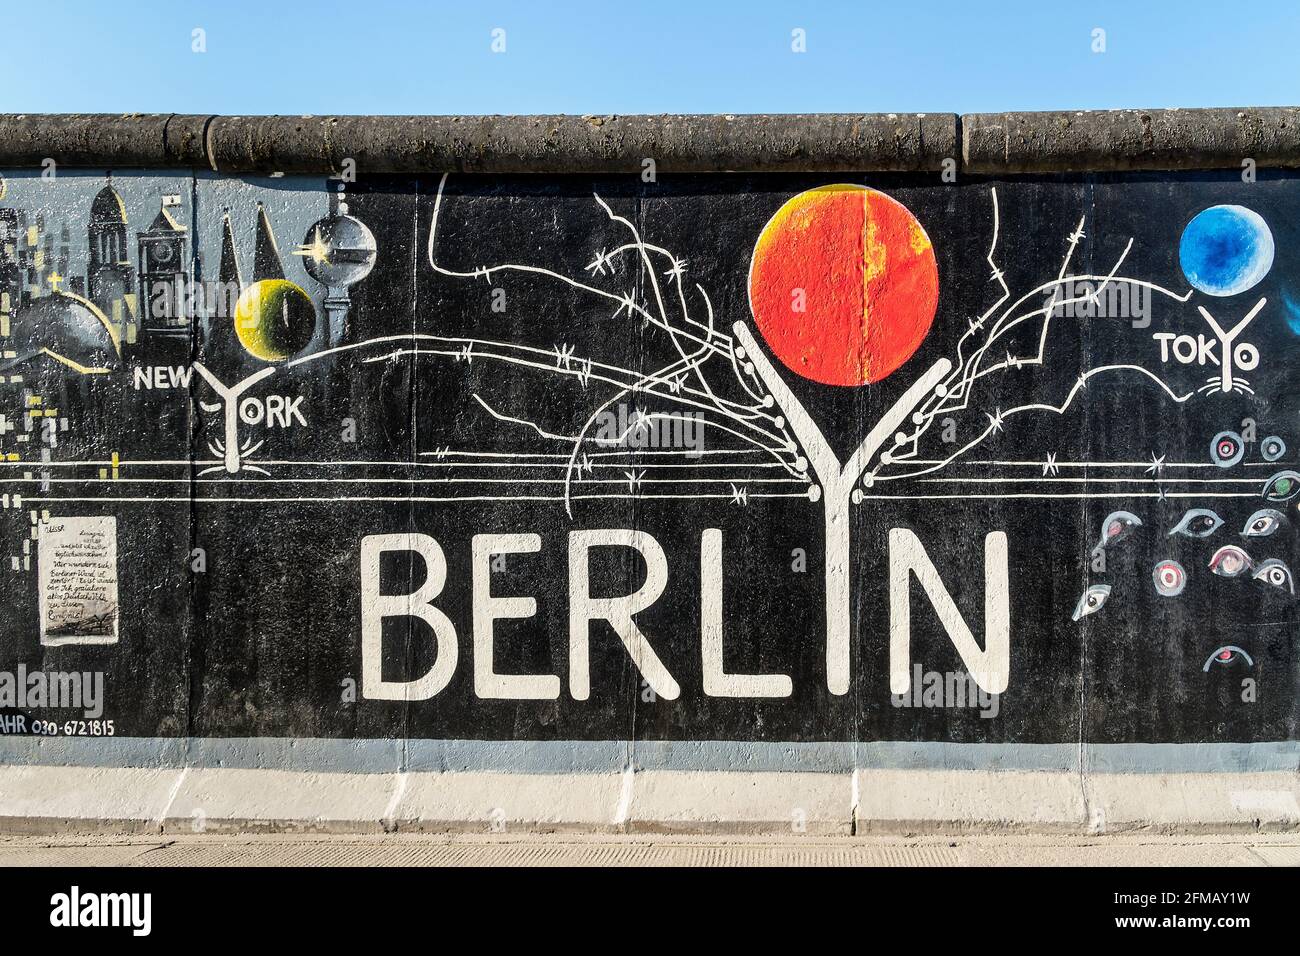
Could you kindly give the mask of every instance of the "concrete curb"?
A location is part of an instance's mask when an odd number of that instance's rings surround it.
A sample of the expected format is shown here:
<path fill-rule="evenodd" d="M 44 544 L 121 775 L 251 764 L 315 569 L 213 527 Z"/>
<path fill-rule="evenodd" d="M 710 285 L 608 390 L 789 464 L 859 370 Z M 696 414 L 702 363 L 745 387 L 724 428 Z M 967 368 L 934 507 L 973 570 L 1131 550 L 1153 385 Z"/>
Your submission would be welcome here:
<path fill-rule="evenodd" d="M 651 771 L 591 774 L 536 774 L 465 772 L 366 774 L 234 769 L 176 769 L 0 766 L 0 831 L 14 833 L 139 832 L 519 832 L 806 833 L 832 835 L 980 831 L 1095 834 L 1143 830 L 1166 832 L 1291 831 L 1300 829 L 1300 779 L 1293 773 L 1080 774 L 1063 772 L 862 769 L 849 773 Z"/>
<path fill-rule="evenodd" d="M 1300 108 L 1271 108 L 1095 111 L 985 114 L 861 114 L 550 116 L 235 116 L 162 114 L 0 114 L 0 166 L 39 168 L 46 159 L 77 168 L 178 167 L 208 169 L 225 174 L 258 173 L 337 174 L 351 158 L 360 173 L 642 173 L 645 160 L 654 159 L 657 172 L 675 173 L 780 171 L 939 172 L 947 168 L 977 174 L 1238 168 L 1249 158 L 1259 167 L 1300 167 Z"/>

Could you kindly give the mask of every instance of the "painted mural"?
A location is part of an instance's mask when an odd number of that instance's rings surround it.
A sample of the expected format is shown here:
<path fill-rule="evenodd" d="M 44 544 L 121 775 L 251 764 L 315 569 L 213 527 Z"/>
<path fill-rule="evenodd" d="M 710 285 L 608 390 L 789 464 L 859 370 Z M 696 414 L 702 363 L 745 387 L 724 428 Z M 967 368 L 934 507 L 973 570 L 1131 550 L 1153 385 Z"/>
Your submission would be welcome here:
<path fill-rule="evenodd" d="M 8 171 L 0 204 L 0 731 L 34 735 L 400 737 L 438 739 L 1143 742 L 1295 740 L 1297 719 L 1296 595 L 1300 427 L 1300 189 L 1293 177 L 1202 174 L 971 179 L 955 185 L 920 176 L 473 177 L 225 178 L 200 173 Z M 101 695 L 91 708 L 66 698 L 73 679 Z"/>

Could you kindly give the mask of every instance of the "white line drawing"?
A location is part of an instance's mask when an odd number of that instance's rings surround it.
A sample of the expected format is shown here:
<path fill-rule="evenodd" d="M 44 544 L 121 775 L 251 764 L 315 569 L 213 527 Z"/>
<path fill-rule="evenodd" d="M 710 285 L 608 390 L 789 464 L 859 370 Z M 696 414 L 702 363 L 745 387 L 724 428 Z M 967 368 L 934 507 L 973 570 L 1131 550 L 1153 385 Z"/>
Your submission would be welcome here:
<path fill-rule="evenodd" d="M 202 363 L 194 362 L 193 367 L 223 400 L 221 405 L 200 404 L 203 409 L 210 412 L 224 411 L 224 439 L 208 444 L 212 452 L 223 456 L 223 467 L 229 474 L 236 474 L 245 469 L 268 475 L 265 470 L 245 463 L 242 458 L 256 449 L 251 442 L 241 447 L 238 431 L 239 419 L 238 399 L 256 384 L 274 373 L 276 369 L 271 366 L 245 378 L 233 386 L 227 386 L 215 377 Z M 202 470 L 200 474 L 206 474 L 220 469 L 213 467 Z"/>
<path fill-rule="evenodd" d="M 1197 306 L 1198 311 L 1213 330 L 1221 343 L 1221 366 L 1222 370 L 1217 389 L 1225 394 L 1230 393 L 1238 386 L 1234 385 L 1234 362 L 1239 365 L 1243 364 L 1242 359 L 1250 360 L 1250 353 L 1238 357 L 1237 350 L 1232 347 L 1238 336 L 1260 312 L 1267 303 L 1267 298 L 1261 298 L 1230 331 L 1224 331 L 1215 319 L 1204 306 Z M 1248 348 L 1253 352 L 1254 364 L 1258 364 L 1258 352 L 1243 344 L 1240 348 Z"/>
<path fill-rule="evenodd" d="M 861 500 L 861 492 L 854 489 L 869 460 L 920 401 L 930 394 L 952 365 L 947 359 L 940 359 L 921 375 L 881 418 L 862 441 L 847 462 L 842 464 L 811 417 L 779 376 L 744 324 L 738 321 L 732 328 L 762 380 L 777 397 L 778 404 L 788 412 L 791 427 L 807 453 L 807 461 L 820 482 L 825 524 L 825 575 L 827 602 L 827 654 L 828 687 L 834 695 L 847 693 L 849 681 L 851 599 L 850 594 L 850 503 L 855 494 Z"/>
<path fill-rule="evenodd" d="M 688 259 L 645 239 L 636 225 L 593 191 L 592 202 L 625 237 L 596 250 L 578 278 L 534 264 L 510 262 L 461 268 L 447 266 L 438 258 L 437 241 L 448 177 L 439 180 L 424 253 L 436 275 L 470 281 L 520 272 L 563 284 L 611 307 L 606 321 L 639 321 L 670 344 L 670 359 L 646 372 L 581 355 L 573 342 L 527 343 L 419 332 L 375 337 L 302 355 L 227 386 L 199 361 L 193 365 L 221 401 L 200 406 L 223 415 L 223 436 L 208 444 L 217 461 L 121 463 L 132 472 L 112 480 L 148 484 L 168 480 L 138 472 L 144 466 L 200 467 L 195 479 L 186 474 L 173 479 L 202 486 L 247 480 L 310 487 L 328 480 L 300 472 L 313 466 L 342 468 L 345 474 L 328 479 L 343 484 L 406 485 L 411 491 L 432 485 L 466 491 L 465 499 L 550 500 L 554 489 L 571 517 L 574 503 L 609 488 L 615 497 L 640 498 L 654 492 L 690 500 L 711 483 L 727 491 L 720 498 L 741 505 L 762 497 L 761 489 L 788 484 L 791 496 L 822 504 L 832 552 L 841 553 L 849 505 L 868 500 L 1010 497 L 1089 497 L 1148 496 L 1158 480 L 1161 498 L 1187 494 L 1173 489 L 1199 480 L 1175 475 L 1178 470 L 1211 467 L 1203 462 L 1168 463 L 1153 452 L 1151 462 L 1063 461 L 1055 452 L 1037 461 L 970 460 L 970 453 L 1015 417 L 1033 412 L 1063 415 L 1095 384 L 1114 377 L 1146 380 L 1175 405 L 1207 392 L 1249 388 L 1227 363 L 1202 390 L 1182 392 L 1141 364 L 1122 362 L 1086 369 L 1058 400 L 982 409 L 987 423 L 973 438 L 941 456 L 921 457 L 921 443 L 945 414 L 978 409 L 978 385 L 993 374 L 1044 365 L 1049 359 L 1048 338 L 1057 307 L 1096 298 L 1112 283 L 1145 288 L 1181 304 L 1191 297 L 1120 272 L 1133 246 L 1132 238 L 1105 274 L 1071 275 L 1070 266 L 1085 236 L 1086 217 L 1069 233 L 1057 276 L 1016 298 L 998 261 L 1003 229 L 997 187 L 991 188 L 992 234 L 985 258 L 999 293 L 990 308 L 968 322 L 952 357 L 933 362 L 877 422 L 845 463 L 833 455 L 823 434 L 783 381 L 744 321 L 719 326 L 706 288 L 691 279 Z M 556 429 L 471 390 L 471 405 L 496 423 L 557 443 L 556 452 L 418 449 L 416 461 L 293 462 L 254 459 L 262 444 L 241 436 L 240 402 L 278 373 L 353 353 L 363 365 L 406 359 L 498 364 L 523 372 L 563 377 L 588 390 L 601 390 L 589 417 L 576 428 Z M 615 449 L 592 434 L 599 415 L 621 401 L 636 404 L 635 427 L 694 414 L 724 446 L 697 451 Z M 931 494 L 929 482 L 1020 486 L 1016 492 L 972 490 L 963 495 Z M 1022 355 L 1000 347 L 1014 329 L 1032 329 L 1037 322 L 1037 347 Z M 1262 299 L 1227 334 L 1201 306 L 1200 311 L 1221 339 L 1231 342 L 1262 309 Z M 403 474 L 351 478 L 346 468 L 390 466 Z M 1058 294 L 1067 282 L 1095 282 L 1090 292 L 1070 299 Z M 1086 481 L 1071 469 L 1119 471 L 1108 477 L 1088 476 L 1082 493 L 1061 487 Z M 1234 479 L 1204 479 L 1207 496 L 1226 495 Z M 48 479 L 53 485 L 97 482 L 92 478 L 65 476 Z M 906 481 L 906 490 L 882 494 L 885 484 Z M 637 462 L 629 481 L 621 458 Z M 75 468 L 79 463 L 53 461 L 49 468 Z M 970 475 L 967 465 L 996 471 Z M 1031 474 L 1007 473 L 1021 466 L 1035 469 Z M 428 467 L 446 474 L 420 475 Z"/>
<path fill-rule="evenodd" d="M 1185 304 L 1191 297 L 1120 273 L 1134 245 L 1131 238 L 1105 274 L 1071 275 L 1070 265 L 1085 235 L 1085 217 L 1068 236 L 1057 276 L 1015 298 L 998 261 L 1001 222 L 997 188 L 990 189 L 994 227 L 986 259 L 999 292 L 994 304 L 967 325 L 952 356 L 930 361 L 870 428 L 847 459 L 842 462 L 811 415 L 782 378 L 744 320 L 719 327 L 707 289 L 689 279 L 688 260 L 645 240 L 637 226 L 594 192 L 593 202 L 624 238 L 593 253 L 580 278 L 523 261 L 453 268 L 439 260 L 437 239 L 448 175 L 438 183 L 425 249 L 429 269 L 446 279 L 493 282 L 505 274 L 526 274 L 566 286 L 610 308 L 604 322 L 642 322 L 650 335 L 666 338 L 671 354 L 647 371 L 599 361 L 568 341 L 537 344 L 417 332 L 374 337 L 305 354 L 227 385 L 199 362 L 194 367 L 222 401 L 200 407 L 224 415 L 223 437 L 208 446 L 219 462 L 202 462 L 191 495 L 111 495 L 114 501 L 235 503 L 368 502 L 445 503 L 515 501 L 561 504 L 572 518 L 575 502 L 627 499 L 712 501 L 740 508 L 765 499 L 800 499 L 821 505 L 825 532 L 826 652 L 828 690 L 841 695 L 850 689 L 850 512 L 856 502 L 898 500 L 1244 497 L 1258 492 L 1230 490 L 1237 479 L 1199 479 L 1166 474 L 1202 463 L 1167 464 L 1163 455 L 1132 463 L 1046 461 L 978 463 L 1003 474 L 967 476 L 967 455 L 1017 416 L 1034 412 L 1063 416 L 1097 380 L 1115 377 L 1145 380 L 1176 405 L 1190 401 L 1197 391 L 1181 392 L 1144 365 L 1123 361 L 1084 369 L 1064 396 L 1002 408 L 979 403 L 979 386 L 991 376 L 1048 363 L 1050 331 L 1061 307 L 1095 298 L 1112 284 L 1130 284 Z M 298 470 L 326 463 L 252 461 L 261 444 L 241 439 L 240 403 L 276 373 L 354 355 L 360 365 L 439 360 L 475 368 L 499 365 L 519 372 L 567 379 L 593 396 L 591 412 L 578 427 L 556 427 L 469 390 L 469 406 L 504 427 L 557 444 L 555 452 L 419 449 L 416 462 L 377 462 L 405 473 L 392 475 L 305 474 Z M 729 447 L 710 449 L 714 458 L 687 462 L 688 449 L 630 453 L 593 434 L 599 417 L 620 402 L 635 404 L 637 415 L 618 440 L 648 423 L 694 415 Z M 943 415 L 964 410 L 983 414 L 988 422 L 976 436 L 940 458 L 921 458 L 921 442 Z M 1036 348 L 1020 355 L 1005 346 L 1014 329 L 1036 331 Z M 1123 468 L 1134 473 L 1095 479 L 1060 472 L 1073 468 Z M 996 490 L 942 493 L 930 483 L 960 482 L 994 485 Z M 1208 322 L 1229 343 L 1262 308 L 1262 302 L 1226 335 L 1202 308 Z M 128 475 L 122 488 L 147 488 L 168 478 Z M 1059 293 L 1068 283 L 1090 283 L 1087 295 L 1064 297 Z M 1226 362 L 1219 382 L 1225 392 L 1237 385 Z M 1004 473 L 1022 465 L 1037 470 L 1025 476 Z M 241 485 L 236 494 L 218 494 L 221 484 Z M 72 476 L 53 479 L 54 485 L 82 483 Z M 881 492 L 904 480 L 916 480 L 893 493 Z M 330 493 L 313 497 L 308 489 L 327 485 Z M 1196 491 L 1169 490 L 1195 483 Z M 440 470 L 419 476 L 420 467 Z"/>
<path fill-rule="evenodd" d="M 1096 367 L 1081 373 L 1065 399 L 1057 405 L 1039 402 L 985 413 L 990 423 L 981 433 L 944 459 L 928 463 L 925 467 L 892 474 L 888 468 L 917 458 L 920 440 L 940 416 L 969 408 L 974 384 L 994 372 L 1040 365 L 1045 361 L 1047 338 L 1055 312 L 1064 306 L 1090 299 L 1096 300 L 1107 284 L 1124 283 L 1148 289 L 1183 303 L 1192 295 L 1191 290 L 1181 295 L 1158 285 L 1117 274 L 1133 246 L 1132 237 L 1107 275 L 1068 275 L 1068 268 L 1078 244 L 1084 237 L 1085 216 L 1067 239 L 1067 248 L 1056 279 L 1035 287 L 1004 308 L 1012 294 L 995 259 L 1000 235 L 1000 213 L 996 186 L 990 189 L 993 214 L 993 237 L 986 260 L 991 267 L 991 280 L 1000 284 L 1001 296 L 977 319 L 970 321 L 956 348 L 956 366 L 914 416 L 912 433 L 898 433 L 892 447 L 881 454 L 879 462 L 863 479 L 869 489 L 876 483 L 918 477 L 941 470 L 1002 429 L 1006 419 L 1032 410 L 1063 414 L 1094 377 L 1116 372 L 1133 372 L 1154 381 L 1172 401 L 1182 404 L 1194 393 L 1179 394 L 1159 376 L 1139 364 L 1119 364 Z M 1004 360 L 984 367 L 984 359 L 994 344 L 1015 327 L 1040 317 L 1042 321 L 1036 354 L 1016 357 L 1008 351 Z M 1057 293 L 1066 282 L 1101 282 L 1086 295 L 1063 299 Z M 1049 293 L 1051 297 L 1042 307 L 1016 314 L 1031 298 Z M 992 318 L 984 343 L 967 356 L 967 343 L 981 333 Z"/>

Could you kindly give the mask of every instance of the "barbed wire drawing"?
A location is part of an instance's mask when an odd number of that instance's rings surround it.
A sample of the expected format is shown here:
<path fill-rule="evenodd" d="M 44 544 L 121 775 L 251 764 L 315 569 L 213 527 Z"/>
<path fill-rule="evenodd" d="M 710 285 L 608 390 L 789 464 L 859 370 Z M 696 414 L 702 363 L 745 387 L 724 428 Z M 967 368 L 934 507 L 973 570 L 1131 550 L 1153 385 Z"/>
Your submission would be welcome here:
<path fill-rule="evenodd" d="M 299 486 L 349 483 L 311 474 L 312 469 L 392 466 L 405 474 L 355 477 L 356 484 L 405 485 L 411 492 L 443 485 L 429 500 L 527 500 L 560 502 L 572 518 L 574 501 L 627 498 L 714 499 L 741 506 L 764 497 L 835 501 L 835 510 L 866 499 L 1000 496 L 1000 490 L 934 495 L 925 483 L 955 480 L 944 474 L 957 466 L 1016 472 L 1004 479 L 984 477 L 986 483 L 1035 481 L 1037 497 L 1081 497 L 1152 493 L 1149 462 L 1070 462 L 1048 453 L 1042 461 L 971 460 L 971 452 L 1004 429 L 1008 420 L 1030 413 L 1061 416 L 1076 406 L 1095 382 L 1119 377 L 1144 381 L 1175 406 L 1223 389 L 1180 390 L 1155 371 L 1131 361 L 1084 369 L 1064 396 L 1002 408 L 984 396 L 998 376 L 1050 362 L 1050 332 L 1064 322 L 1059 313 L 1073 303 L 1098 302 L 1104 291 L 1118 285 L 1140 288 L 1182 305 L 1192 296 L 1122 272 L 1133 238 L 1104 274 L 1071 271 L 1085 232 L 1086 216 L 1068 236 L 1056 277 L 1016 295 L 999 263 L 1003 228 L 997 187 L 989 187 L 993 232 L 985 258 L 998 296 L 983 313 L 970 319 L 951 356 L 931 363 L 871 428 L 848 461 L 841 463 L 744 321 L 720 322 L 706 287 L 691 278 L 688 258 L 644 238 L 638 226 L 594 191 L 591 202 L 623 235 L 618 244 L 593 250 L 580 276 L 522 261 L 460 267 L 445 264 L 439 253 L 439 229 L 449 175 L 438 181 L 424 253 L 430 270 L 446 279 L 489 282 L 513 273 L 558 283 L 609 307 L 606 323 L 639 322 L 671 350 L 647 371 L 581 354 L 571 341 L 523 342 L 419 332 L 374 337 L 305 354 L 225 386 L 201 361 L 192 364 L 222 402 L 201 407 L 223 418 L 223 434 L 209 443 L 214 461 L 120 462 L 133 473 L 118 480 L 160 481 L 140 469 L 198 465 L 197 484 L 241 481 Z M 566 381 L 593 397 L 588 415 L 575 425 L 553 426 L 535 411 L 507 407 L 477 389 L 466 396 L 474 409 L 507 431 L 555 443 L 554 452 L 511 452 L 508 438 L 488 448 L 442 446 L 418 449 L 416 461 L 258 460 L 266 442 L 241 437 L 238 399 L 282 370 L 298 369 L 353 354 L 366 366 L 403 360 L 490 364 Z M 959 412 L 983 413 L 986 422 L 972 437 L 927 458 L 925 451 L 944 417 Z M 650 448 L 633 440 L 656 428 L 687 424 L 710 435 L 709 448 Z M 1060 471 L 1108 468 L 1126 472 L 1110 479 L 1138 485 L 1123 492 L 1089 488 L 1065 493 L 1052 485 L 1076 480 Z M 1181 474 L 1205 462 L 1162 462 L 1154 478 L 1176 485 Z M 597 422 L 624 403 L 633 411 L 613 435 L 597 431 Z M 1023 353 L 1006 346 L 1013 332 L 1036 331 L 1036 346 Z M 1221 488 L 1245 479 L 1202 479 L 1220 494 L 1238 494 Z M 388 496 L 334 494 L 336 500 L 387 500 Z M 1263 300 L 1226 335 L 1237 332 L 1262 309 Z M 102 461 L 57 463 L 65 467 L 100 468 Z M 1063 288 L 1090 283 L 1083 295 L 1062 295 Z M 1166 490 L 1160 496 L 1210 493 Z M 1239 375 L 1228 388 L 1249 388 Z"/>
<path fill-rule="evenodd" d="M 996 373 L 1044 365 L 1053 319 L 1061 309 L 1077 303 L 1099 304 L 1102 292 L 1114 283 L 1144 288 L 1184 304 L 1193 291 L 1180 294 L 1154 283 L 1119 274 L 1135 242 L 1131 237 L 1109 272 L 1104 275 L 1070 273 L 1069 268 L 1079 242 L 1085 237 L 1083 216 L 1067 240 L 1067 248 L 1055 279 L 1041 284 L 1007 304 L 1013 295 L 996 260 L 1000 235 L 1000 213 L 996 187 L 990 187 L 994 231 L 986 260 L 991 270 L 990 281 L 998 282 L 1001 292 L 997 300 L 979 317 L 971 320 L 957 345 L 953 370 L 913 416 L 913 430 L 897 434 L 892 445 L 863 479 L 867 489 L 880 483 L 921 477 L 944 469 L 1002 430 L 1007 419 L 1033 411 L 1063 415 L 1096 377 L 1126 372 L 1152 381 L 1173 403 L 1183 404 L 1193 393 L 1180 393 L 1156 373 L 1142 365 L 1131 363 L 1095 366 L 1082 372 L 1060 403 L 1037 402 L 984 412 L 989 423 L 973 438 L 939 460 L 919 461 L 920 442 L 942 416 L 970 408 L 979 382 Z M 1037 320 L 1042 323 L 1035 353 L 1017 356 L 1008 349 L 1001 360 L 987 362 L 990 352 L 1013 328 Z M 1086 294 L 1062 297 L 1059 290 L 1070 284 L 1089 283 Z M 1021 312 L 1035 297 L 1044 300 L 1041 306 Z"/>

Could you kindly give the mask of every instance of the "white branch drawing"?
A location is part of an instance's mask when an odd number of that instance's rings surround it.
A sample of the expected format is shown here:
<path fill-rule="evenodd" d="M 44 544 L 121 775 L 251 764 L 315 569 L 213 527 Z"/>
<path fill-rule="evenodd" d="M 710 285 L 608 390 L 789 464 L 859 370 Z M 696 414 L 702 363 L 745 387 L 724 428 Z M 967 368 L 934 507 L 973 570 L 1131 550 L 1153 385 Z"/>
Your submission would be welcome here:
<path fill-rule="evenodd" d="M 1186 402 L 1194 393 L 1179 394 L 1157 374 L 1140 365 L 1126 363 L 1100 366 L 1082 372 L 1063 401 L 1055 405 L 1040 401 L 985 413 L 990 424 L 976 437 L 946 457 L 919 469 L 889 470 L 918 457 L 920 441 L 940 416 L 969 409 L 977 382 L 993 373 L 1045 364 L 1048 336 L 1053 320 L 1063 307 L 1086 302 L 1096 306 L 1104 289 L 1118 284 L 1157 292 L 1179 302 L 1187 302 L 1192 292 L 1179 294 L 1149 281 L 1118 275 L 1134 243 L 1131 237 L 1107 275 L 1071 274 L 1067 271 L 1077 246 L 1084 237 L 1085 217 L 1068 237 L 1068 245 L 1056 279 L 1040 284 L 1006 306 L 1011 294 L 1003 272 L 995 260 L 999 238 L 1000 218 L 997 189 L 990 190 L 993 209 L 993 237 L 987 260 L 1002 292 L 997 301 L 977 319 L 971 320 L 957 345 L 955 366 L 913 416 L 913 430 L 899 434 L 865 477 L 866 486 L 923 476 L 944 469 L 1001 429 L 1006 419 L 1032 411 L 1063 414 L 1096 375 L 1129 371 L 1153 380 L 1176 404 Z M 1007 350 L 1005 359 L 985 365 L 990 349 L 1014 328 L 1037 319 L 1042 319 L 1035 353 L 1018 357 Z M 1064 299 L 1060 294 L 1067 284 L 1088 283 L 1088 293 Z M 1042 307 L 1019 312 L 1030 299 L 1050 295 Z M 968 345 L 974 347 L 970 355 L 965 355 Z"/>
<path fill-rule="evenodd" d="M 571 513 L 572 484 L 583 479 L 582 450 L 598 420 L 613 406 L 633 396 L 646 396 L 692 410 L 704 425 L 766 452 L 796 480 L 809 481 L 784 417 L 772 410 L 777 400 L 765 391 L 753 363 L 740 364 L 733 336 L 715 327 L 712 304 L 702 286 L 693 285 L 706 313 L 703 321 L 693 315 L 686 280 L 687 262 L 661 246 L 645 242 L 636 226 L 593 192 L 593 199 L 609 220 L 625 229 L 631 239 L 610 250 L 601 249 L 586 267 L 592 278 L 586 282 L 537 265 L 505 263 L 465 270 L 449 268 L 439 263 L 436 251 L 438 225 L 447 179 L 445 173 L 438 186 L 426 249 L 429 266 L 438 274 L 455 278 L 491 278 L 499 273 L 519 272 L 542 276 L 618 305 L 611 318 L 627 314 L 666 334 L 678 358 L 647 373 L 583 360 L 586 380 L 617 386 L 617 390 L 595 408 L 575 434 L 562 435 L 527 417 L 502 413 L 478 401 L 495 419 L 519 424 L 544 437 L 571 444 L 565 480 L 566 509 Z M 636 289 L 616 292 L 595 284 L 597 277 L 615 277 L 621 257 L 635 257 L 636 276 L 649 291 L 649 302 L 638 301 Z M 708 376 L 706 365 L 721 358 L 727 371 L 751 401 L 729 399 L 719 395 Z M 572 352 L 551 350 L 563 359 L 552 366 L 480 351 L 475 353 L 564 375 L 574 374 Z M 663 273 L 674 295 L 679 317 L 670 310 L 656 263 L 667 266 Z M 440 350 L 402 350 L 393 354 L 445 354 Z M 642 422 L 662 419 L 671 413 L 658 412 L 644 417 Z M 504 343 L 493 343 L 498 349 L 527 348 Z"/>
<path fill-rule="evenodd" d="M 537 482 L 542 469 L 563 469 L 563 502 L 571 516 L 576 485 L 594 482 L 595 447 L 616 453 L 608 441 L 592 436 L 596 424 L 619 402 L 636 402 L 636 421 L 617 436 L 621 441 L 654 424 L 690 417 L 738 447 L 723 449 L 732 480 L 742 487 L 757 468 L 777 468 L 828 509 L 828 535 L 832 532 L 830 515 L 845 512 L 860 480 L 868 489 L 880 483 L 923 477 L 945 469 L 1002 429 L 1007 418 L 1033 412 L 1063 415 L 1097 375 L 1132 374 L 1152 380 L 1176 403 L 1186 402 L 1195 393 L 1179 394 L 1153 371 L 1131 363 L 1104 365 L 1084 371 L 1060 403 L 1039 401 L 984 413 L 989 423 L 972 439 L 938 460 L 921 460 L 919 445 L 942 415 L 973 409 L 979 384 L 991 375 L 1046 363 L 1049 332 L 1061 307 L 1098 299 L 1103 290 L 1119 285 L 1150 290 L 1183 303 L 1190 297 L 1119 273 L 1133 246 L 1132 238 L 1106 275 L 1069 273 L 1078 244 L 1085 238 L 1083 217 L 1071 234 L 1057 275 L 1015 299 L 997 259 L 1002 227 L 997 188 L 990 189 L 994 229 L 985 259 L 1000 293 L 994 303 L 968 326 L 956 345 L 954 358 L 933 363 L 877 423 L 845 464 L 838 461 L 818 427 L 786 386 L 744 323 L 733 323 L 729 332 L 717 326 L 708 291 L 687 279 L 688 261 L 642 237 L 636 225 L 594 192 L 591 199 L 609 221 L 627 233 L 627 240 L 594 253 L 580 279 L 540 265 L 509 262 L 458 269 L 443 265 L 436 254 L 447 176 L 439 180 L 426 246 L 427 261 L 435 273 L 454 279 L 487 279 L 506 274 L 526 274 L 557 282 L 614 307 L 609 320 L 637 319 L 666 338 L 674 357 L 646 372 L 597 360 L 564 341 L 534 345 L 475 337 L 412 333 L 382 336 L 317 352 L 286 362 L 286 370 L 350 352 L 362 352 L 361 364 L 387 363 L 404 357 L 492 363 L 575 381 L 584 389 L 608 389 L 579 427 L 554 428 L 518 411 L 497 408 L 476 392 L 472 397 L 488 417 L 568 448 L 544 460 L 527 453 L 498 452 L 496 466 L 509 462 L 520 474 L 512 483 L 522 486 Z M 226 400 L 226 438 L 213 447 L 227 473 L 255 470 L 247 461 L 258 446 L 238 443 L 237 410 Z M 1035 351 L 994 359 L 996 346 L 1015 330 L 1040 321 Z M 650 469 L 704 467 L 687 448 L 655 452 Z M 1060 293 L 1068 283 L 1096 284 L 1085 294 L 1066 299 Z M 232 387 L 239 395 L 270 373 L 269 368 Z M 199 367 L 204 379 L 226 397 L 207 370 Z M 639 497 L 638 482 L 632 482 L 627 497 Z M 632 280 L 611 288 L 625 272 Z M 462 459 L 456 467 L 477 467 Z M 462 455 L 483 454 L 472 447 Z M 1034 296 L 1046 301 L 1034 309 Z"/>

